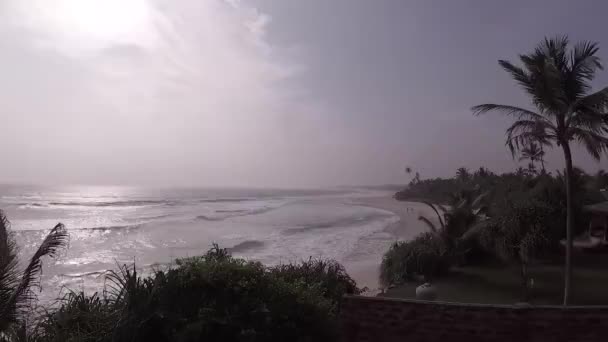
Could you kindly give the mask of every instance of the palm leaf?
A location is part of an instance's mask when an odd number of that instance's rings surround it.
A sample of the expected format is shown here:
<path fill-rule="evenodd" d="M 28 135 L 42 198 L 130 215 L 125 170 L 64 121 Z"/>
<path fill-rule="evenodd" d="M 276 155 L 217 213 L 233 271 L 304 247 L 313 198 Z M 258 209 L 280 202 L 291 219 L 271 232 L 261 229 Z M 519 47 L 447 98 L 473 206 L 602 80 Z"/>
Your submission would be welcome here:
<path fill-rule="evenodd" d="M 591 110 L 604 110 L 608 104 L 608 87 L 606 87 L 596 92 L 580 98 L 576 100 L 574 105 L 576 109 Z"/>
<path fill-rule="evenodd" d="M 447 206 L 446 208 L 444 205 L 439 204 L 435 204 L 436 207 L 438 208 L 444 213 L 448 212 Z"/>
<path fill-rule="evenodd" d="M 9 230 L 10 223 L 2 211 L 0 211 L 0 332 L 6 331 L 11 324 L 17 322 L 18 316 L 16 312 L 10 309 L 10 301 L 15 289 L 18 284 L 18 263 L 16 246 Z"/>
<path fill-rule="evenodd" d="M 512 64 L 511 62 L 504 60 L 499 60 L 498 62 L 501 67 L 510 74 L 515 81 L 528 93 L 531 95 L 533 95 L 535 91 L 535 85 L 533 80 L 531 76 L 528 72 L 521 68 Z"/>
<path fill-rule="evenodd" d="M 490 191 L 485 191 L 477 196 L 472 202 L 471 205 L 472 208 L 478 208 L 482 206 L 482 203 L 486 198 L 489 195 Z"/>
<path fill-rule="evenodd" d="M 573 136 L 575 138 L 586 148 L 588 152 L 594 159 L 599 160 L 602 153 L 608 151 L 608 138 L 600 135 L 592 131 L 574 127 L 569 130 Z"/>
<path fill-rule="evenodd" d="M 490 223 L 491 222 L 487 220 L 483 220 L 474 224 L 470 227 L 463 233 L 459 239 L 461 241 L 469 241 L 474 239 L 485 229 L 489 227 Z"/>
<path fill-rule="evenodd" d="M 507 134 L 507 139 L 505 144 L 511 152 L 513 156 L 515 156 L 515 152 L 520 150 L 524 147 L 537 140 L 537 136 L 535 133 L 530 131 L 526 131 L 515 135 Z"/>
<path fill-rule="evenodd" d="M 42 268 L 42 258 L 46 256 L 55 257 L 60 249 L 67 245 L 68 239 L 68 234 L 63 224 L 60 223 L 55 226 L 45 238 L 35 253 L 30 260 L 22 275 L 19 283 L 8 303 L 8 308 L 15 311 L 17 315 L 21 316 L 28 310 L 30 301 L 36 298 L 32 289 L 40 287 L 39 282 L 39 278 Z"/>
<path fill-rule="evenodd" d="M 532 111 L 514 106 L 503 105 L 497 104 L 483 104 L 472 107 L 473 114 L 477 116 L 492 111 L 509 116 L 515 117 L 519 120 L 523 119 L 532 120 L 546 120 L 543 116 L 539 114 Z"/>
<path fill-rule="evenodd" d="M 426 224 L 434 234 L 438 234 L 439 232 L 439 231 L 433 222 L 432 222 L 427 218 L 423 216 L 419 216 L 418 219 Z"/>
<path fill-rule="evenodd" d="M 538 142 L 543 142 L 549 137 L 551 133 L 557 131 L 554 125 L 545 121 L 531 120 L 518 120 L 508 128 L 506 132 L 507 135 L 514 135 L 520 132 L 530 132 L 534 134 Z"/>
<path fill-rule="evenodd" d="M 575 45 L 571 53 L 570 61 L 571 65 L 571 72 L 572 80 L 580 83 L 586 85 L 586 81 L 590 81 L 594 78 L 596 70 L 600 70 L 604 68 L 596 54 L 599 50 L 598 43 L 586 41 L 581 41 Z M 584 92 L 588 90 L 587 86 L 583 86 L 580 90 Z"/>
<path fill-rule="evenodd" d="M 421 203 L 425 204 L 431 208 L 436 214 L 439 222 L 442 228 L 445 227 L 445 223 L 443 219 L 442 220 L 442 216 L 435 205 L 429 202 L 424 201 Z"/>

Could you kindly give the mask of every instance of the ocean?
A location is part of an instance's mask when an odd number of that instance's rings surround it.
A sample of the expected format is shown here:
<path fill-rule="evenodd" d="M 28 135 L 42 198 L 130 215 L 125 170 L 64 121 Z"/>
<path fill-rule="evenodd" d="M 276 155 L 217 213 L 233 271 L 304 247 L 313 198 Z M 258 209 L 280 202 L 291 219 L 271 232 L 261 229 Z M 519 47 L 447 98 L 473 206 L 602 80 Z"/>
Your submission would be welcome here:
<path fill-rule="evenodd" d="M 391 212 L 355 204 L 356 200 L 365 197 L 390 195 L 387 191 L 352 188 L 324 190 L 202 189 L 160 189 L 129 187 L 83 186 L 60 187 L 2 186 L 0 190 L 0 208 L 6 212 L 20 250 L 21 261 L 28 259 L 51 228 L 60 221 L 65 225 L 70 235 L 69 247 L 56 259 L 45 259 L 42 277 L 42 297 L 53 298 L 66 289 L 78 290 L 82 289 L 90 293 L 102 289 L 107 270 L 116 269 L 118 265 L 135 263 L 143 272 L 168 265 L 176 258 L 203 254 L 215 243 L 230 250 L 233 255 L 273 265 L 312 258 L 333 258 L 347 267 L 368 260 L 379 261 L 382 254 L 395 239 L 385 228 L 399 219 Z"/>

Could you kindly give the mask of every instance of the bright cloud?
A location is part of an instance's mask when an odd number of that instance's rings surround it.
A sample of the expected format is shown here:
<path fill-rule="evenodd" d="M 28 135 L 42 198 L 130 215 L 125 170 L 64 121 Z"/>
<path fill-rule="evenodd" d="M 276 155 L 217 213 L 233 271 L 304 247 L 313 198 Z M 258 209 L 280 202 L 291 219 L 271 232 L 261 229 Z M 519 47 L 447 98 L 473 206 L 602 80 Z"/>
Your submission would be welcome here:
<path fill-rule="evenodd" d="M 0 138 L 2 151 L 11 165 L 2 171 L 5 178 L 25 181 L 149 183 L 222 185 L 303 184 L 317 182 L 302 172 L 305 168 L 317 167 L 319 161 L 301 162 L 301 155 L 316 155 L 323 143 L 319 130 L 332 129 L 334 137 L 339 135 L 323 118 L 324 109 L 309 101 L 296 100 L 293 86 L 289 90 L 282 88 L 302 66 L 282 55 L 280 50 L 267 42 L 264 35 L 271 17 L 237 1 L 137 0 L 10 0 L 0 6 L 0 47 L 2 56 L 0 87 L 3 111 L 0 115 L 12 129 Z"/>

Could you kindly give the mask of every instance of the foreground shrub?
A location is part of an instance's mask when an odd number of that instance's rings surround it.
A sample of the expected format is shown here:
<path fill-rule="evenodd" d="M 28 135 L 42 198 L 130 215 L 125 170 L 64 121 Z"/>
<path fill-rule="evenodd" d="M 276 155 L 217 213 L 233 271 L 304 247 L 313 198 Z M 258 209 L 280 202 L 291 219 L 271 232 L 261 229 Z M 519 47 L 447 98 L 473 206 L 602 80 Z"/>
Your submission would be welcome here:
<path fill-rule="evenodd" d="M 289 283 L 304 283 L 319 290 L 324 298 L 330 301 L 333 307 L 332 310 L 334 313 L 338 310 L 337 306 L 344 295 L 360 294 L 360 290 L 358 289 L 354 280 L 348 275 L 343 266 L 334 260 L 312 259 L 296 264 L 283 264 L 269 269 L 270 274 L 280 280 Z"/>
<path fill-rule="evenodd" d="M 451 259 L 441 241 L 433 234 L 429 232 L 419 235 L 411 241 L 394 243 L 384 256 L 380 268 L 380 279 L 382 286 L 387 287 L 400 284 L 406 281 L 414 279 L 419 276 L 423 276 L 426 280 L 445 274 L 449 269 L 451 263 Z"/>
<path fill-rule="evenodd" d="M 166 271 L 159 271 L 149 277 L 140 278 L 134 270 L 124 267 L 112 279 L 102 297 L 72 293 L 62 300 L 60 308 L 46 315 L 39 324 L 35 332 L 35 340 L 42 341 L 330 341 L 336 339 L 337 329 L 335 320 L 340 297 L 346 293 L 354 293 L 358 291 L 353 281 L 338 263 L 313 259 L 298 265 L 285 265 L 269 269 L 259 263 L 233 258 L 224 250 L 216 247 L 204 256 L 178 260 L 176 268 Z"/>

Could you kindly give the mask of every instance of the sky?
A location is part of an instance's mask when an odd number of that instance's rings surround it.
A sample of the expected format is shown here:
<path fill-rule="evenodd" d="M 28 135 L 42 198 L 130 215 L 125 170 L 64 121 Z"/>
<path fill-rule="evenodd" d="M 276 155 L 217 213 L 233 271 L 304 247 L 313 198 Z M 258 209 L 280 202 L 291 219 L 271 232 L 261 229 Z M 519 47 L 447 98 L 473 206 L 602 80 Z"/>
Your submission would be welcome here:
<path fill-rule="evenodd" d="M 0 170 L 0 183 L 88 184 L 309 187 L 343 185 L 404 183 L 410 180 L 403 170 L 409 165 L 423 177 L 451 176 L 460 165 L 473 169 L 483 165 L 499 173 L 519 166 L 504 146 L 507 119 L 496 116 L 473 117 L 469 108 L 480 103 L 503 103 L 529 107 L 529 101 L 497 63 L 498 59 L 516 60 L 518 54 L 529 52 L 546 36 L 568 34 L 572 41 L 589 40 L 600 42 L 600 57 L 608 60 L 607 2 L 601 1 L 540 0 L 536 1 L 502 1 L 292 0 L 3 0 L 0 4 L 0 115 L 4 127 L 0 140 L 3 164 Z M 575 151 L 574 163 L 592 172 L 608 164 L 595 162 L 580 149 Z M 547 167 L 552 170 L 563 168 L 562 154 L 556 150 L 547 155 Z M 597 77 L 595 86 L 608 85 L 608 70 Z"/>

